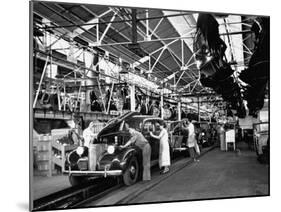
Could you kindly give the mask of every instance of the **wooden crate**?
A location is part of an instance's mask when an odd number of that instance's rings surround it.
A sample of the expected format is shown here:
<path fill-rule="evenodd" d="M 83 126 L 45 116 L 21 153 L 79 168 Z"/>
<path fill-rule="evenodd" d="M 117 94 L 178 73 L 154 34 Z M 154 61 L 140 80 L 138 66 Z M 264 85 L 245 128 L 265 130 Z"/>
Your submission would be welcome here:
<path fill-rule="evenodd" d="M 54 171 L 63 172 L 65 171 L 65 162 L 67 158 L 67 153 L 68 153 L 77 148 L 78 145 L 72 145 L 62 144 L 58 142 L 59 139 L 67 135 L 69 130 L 70 129 L 60 129 L 58 130 L 52 130 L 52 164 Z M 59 170 L 55 169 L 58 168 Z"/>
<path fill-rule="evenodd" d="M 58 166 L 59 168 L 59 170 L 58 171 L 63 173 L 65 170 L 65 162 L 67 158 L 67 154 L 78 147 L 78 145 L 65 145 L 60 144 L 55 141 L 52 141 L 52 146 L 53 152 L 56 152 L 56 154 L 53 154 L 52 157 L 52 161 L 54 169 L 55 169 L 55 164 L 57 168 Z"/>
<path fill-rule="evenodd" d="M 36 160 L 35 158 L 36 163 L 37 171 L 36 169 L 36 174 L 43 176 L 50 176 L 52 175 L 51 150 L 51 143 L 52 139 L 50 135 L 39 135 L 37 142 L 36 151 Z"/>
<path fill-rule="evenodd" d="M 66 154 L 78 147 L 76 146 L 78 145 L 63 145 L 57 142 L 57 140 L 68 134 L 69 129 L 55 129 L 57 130 L 52 130 L 51 136 L 50 134 L 46 135 L 42 134 L 37 136 L 36 140 L 36 144 L 34 152 L 34 157 L 35 175 L 43 176 L 47 176 L 49 177 L 58 172 L 63 172 L 64 170 L 64 166 L 66 158 Z M 59 170 L 55 169 L 55 167 L 59 167 Z"/>

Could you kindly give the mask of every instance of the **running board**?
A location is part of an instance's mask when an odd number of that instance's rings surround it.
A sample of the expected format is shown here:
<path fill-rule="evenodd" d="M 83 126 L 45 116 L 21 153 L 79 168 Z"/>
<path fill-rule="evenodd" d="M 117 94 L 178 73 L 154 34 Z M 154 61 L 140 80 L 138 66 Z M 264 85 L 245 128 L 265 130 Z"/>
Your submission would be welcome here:
<path fill-rule="evenodd" d="M 180 147 L 182 148 L 173 148 L 173 151 L 184 151 L 189 149 L 185 147 Z"/>

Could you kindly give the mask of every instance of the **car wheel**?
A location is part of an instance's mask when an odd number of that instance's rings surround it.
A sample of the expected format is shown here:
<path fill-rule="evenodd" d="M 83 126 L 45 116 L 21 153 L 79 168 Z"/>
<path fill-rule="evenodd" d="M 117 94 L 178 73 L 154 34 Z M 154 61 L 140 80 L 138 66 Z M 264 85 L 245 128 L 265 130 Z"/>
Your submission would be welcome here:
<path fill-rule="evenodd" d="M 77 176 L 69 175 L 69 181 L 71 185 L 72 186 L 76 186 L 82 184 L 86 182 L 86 178 L 83 176 Z"/>
<path fill-rule="evenodd" d="M 136 157 L 132 157 L 123 175 L 123 180 L 125 185 L 129 185 L 128 186 L 133 184 L 136 183 L 136 182 L 138 178 L 139 172 L 140 168 L 139 170 L 139 165 Z"/>
<path fill-rule="evenodd" d="M 190 157 L 189 151 L 188 147 L 185 151 L 184 149 L 183 155 L 185 158 Z"/>
<path fill-rule="evenodd" d="M 259 155 L 258 144 L 258 140 L 256 140 L 258 139 L 254 140 L 254 147 L 256 154 L 258 157 L 262 155 L 260 153 Z"/>
<path fill-rule="evenodd" d="M 261 156 L 262 154 L 259 153 L 258 147 L 255 147 L 255 151 L 257 156 Z"/>

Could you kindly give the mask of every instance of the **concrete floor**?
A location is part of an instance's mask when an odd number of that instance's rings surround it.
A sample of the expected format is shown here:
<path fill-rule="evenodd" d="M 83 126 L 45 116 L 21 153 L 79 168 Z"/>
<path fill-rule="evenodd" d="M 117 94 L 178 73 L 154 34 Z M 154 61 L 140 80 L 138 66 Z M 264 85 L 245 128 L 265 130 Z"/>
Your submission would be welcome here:
<path fill-rule="evenodd" d="M 170 170 L 167 174 L 161 175 L 159 171 L 159 167 L 157 165 L 151 168 L 151 176 L 152 180 L 150 181 L 139 181 L 135 184 L 130 186 L 122 186 L 121 188 L 111 192 L 110 194 L 106 195 L 99 199 L 95 201 L 89 202 L 82 206 L 87 207 L 98 206 L 127 204 L 132 199 L 133 199 L 140 194 L 146 191 L 146 190 L 150 190 L 152 187 L 158 185 L 160 182 L 165 181 L 166 178 L 174 177 L 171 175 L 174 175 L 177 171 L 181 171 L 183 167 L 187 166 L 191 163 L 193 162 L 191 158 L 187 157 L 184 157 L 184 152 L 181 153 L 177 152 L 179 153 L 175 154 L 176 158 L 172 161 L 172 165 L 170 166 Z M 212 147 L 208 147 L 201 150 L 201 156 L 204 156 L 208 151 L 212 150 Z"/>
<path fill-rule="evenodd" d="M 32 187 L 33 189 L 33 199 L 35 200 L 39 198 L 43 197 L 56 192 L 67 188 L 70 187 L 70 182 L 69 184 L 68 176 L 62 175 L 58 175 L 56 176 L 48 177 L 38 176 L 34 176 L 33 181 Z"/>
<path fill-rule="evenodd" d="M 215 198 L 248 196 L 259 195 L 269 195 L 268 178 L 269 166 L 258 163 L 255 152 L 240 148 L 241 150 L 240 154 L 233 152 L 222 152 L 217 148 L 200 158 L 200 163 L 193 163 L 151 189 L 141 194 L 129 202 L 127 203 L 143 203 L 165 201 L 171 201 L 190 200 Z"/>
<path fill-rule="evenodd" d="M 176 173 L 164 180 L 154 187 L 146 191 L 127 203 L 136 203 L 185 200 L 206 199 L 213 198 L 232 197 L 262 195 L 268 195 L 268 166 L 258 163 L 255 152 L 249 150 L 245 143 L 238 143 L 238 148 L 242 151 L 239 155 L 232 151 L 226 152 L 222 152 L 217 148 L 202 156 L 199 163 L 192 163 Z M 34 199 L 36 199 L 66 188 L 70 186 L 67 176 L 55 176 L 51 177 L 34 177 L 33 188 Z M 140 182 L 133 186 L 125 187 L 121 189 L 125 196 L 128 195 L 130 189 L 138 189 L 137 185 L 144 187 L 143 182 Z M 190 158 L 178 158 L 181 159 L 172 165 L 171 170 L 187 162 Z M 157 179 L 166 176 L 159 176 L 158 166 L 152 171 L 152 183 Z M 115 195 L 110 195 L 110 201 L 101 201 L 100 205 L 110 205 L 114 204 L 112 200 Z M 118 197 L 122 196 L 118 190 Z"/>

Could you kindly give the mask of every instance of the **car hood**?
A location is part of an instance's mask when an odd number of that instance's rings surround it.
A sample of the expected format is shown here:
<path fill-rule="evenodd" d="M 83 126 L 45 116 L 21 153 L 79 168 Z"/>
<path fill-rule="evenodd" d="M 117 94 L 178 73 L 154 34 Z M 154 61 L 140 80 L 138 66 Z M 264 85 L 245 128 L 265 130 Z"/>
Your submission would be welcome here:
<path fill-rule="evenodd" d="M 105 127 L 98 133 L 97 137 L 98 139 L 102 136 L 113 133 L 117 133 L 119 130 L 120 124 L 124 121 L 125 121 L 131 117 L 135 115 L 139 115 L 139 113 L 137 112 L 128 112 L 123 115 L 109 121 Z"/>

